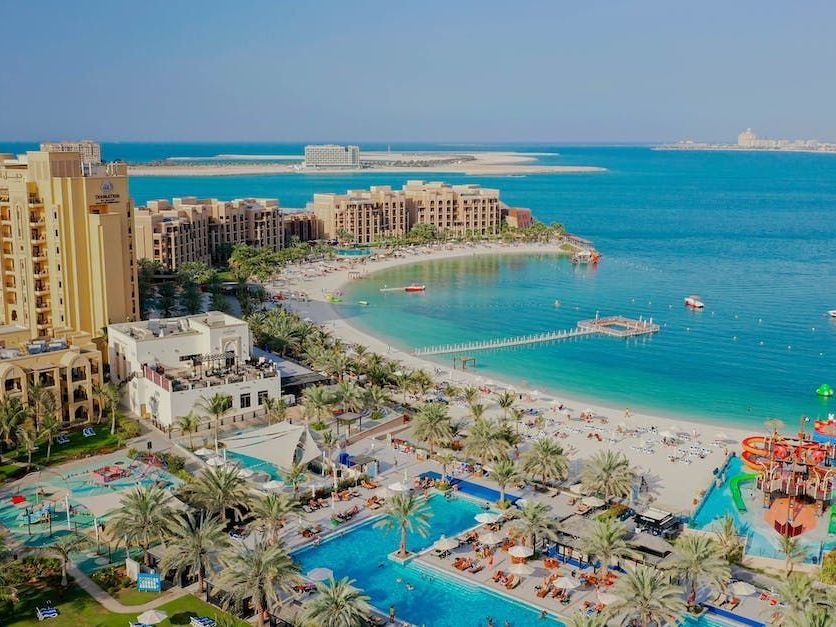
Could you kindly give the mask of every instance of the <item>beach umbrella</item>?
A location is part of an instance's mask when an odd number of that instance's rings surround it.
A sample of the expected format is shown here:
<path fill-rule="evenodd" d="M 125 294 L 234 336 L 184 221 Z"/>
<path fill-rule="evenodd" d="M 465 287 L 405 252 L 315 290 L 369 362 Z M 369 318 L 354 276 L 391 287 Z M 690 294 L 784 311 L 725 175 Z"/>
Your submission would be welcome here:
<path fill-rule="evenodd" d="M 509 548 L 509 555 L 516 558 L 525 558 L 529 557 L 533 555 L 534 551 L 531 547 L 517 545 Z"/>
<path fill-rule="evenodd" d="M 729 436 L 724 432 L 720 431 L 722 432 L 717 432 L 715 435 L 715 439 L 723 441 L 728 440 L 729 440 Z"/>
<path fill-rule="evenodd" d="M 262 485 L 262 488 L 268 490 L 280 489 L 285 485 L 280 481 L 274 480 L 270 480 Z"/>
<path fill-rule="evenodd" d="M 166 612 L 158 609 L 154 609 L 141 613 L 136 620 L 140 623 L 149 624 L 157 624 L 167 619 L 168 617 Z"/>
<path fill-rule="evenodd" d="M 756 588 L 751 584 L 747 582 L 741 581 L 736 581 L 729 586 L 730 591 L 735 595 L 744 596 L 748 596 L 753 594 L 756 592 Z"/>
<path fill-rule="evenodd" d="M 459 546 L 459 540 L 442 535 L 433 545 L 434 549 L 441 551 L 446 551 L 451 550 Z"/>
<path fill-rule="evenodd" d="M 534 573 L 534 568 L 529 565 L 525 563 L 517 563 L 519 564 L 514 564 L 508 569 L 511 574 L 523 576 L 528 576 Z"/>
<path fill-rule="evenodd" d="M 553 585 L 557 588 L 565 590 L 572 590 L 578 588 L 582 584 L 576 579 L 571 577 L 563 576 L 554 581 Z"/>
<path fill-rule="evenodd" d="M 205 457 L 209 456 L 214 454 L 214 451 L 211 450 L 204 447 L 195 450 L 194 454 L 198 456 Z"/>
<path fill-rule="evenodd" d="M 490 512 L 483 512 L 478 514 L 474 517 L 476 521 L 482 524 L 492 524 L 497 522 L 501 518 L 500 515 Z"/>
<path fill-rule="evenodd" d="M 521 498 L 514 503 L 517 508 L 521 509 L 525 508 L 528 503 L 527 499 Z"/>
<path fill-rule="evenodd" d="M 612 593 L 608 592 L 600 592 L 598 595 L 598 601 L 605 605 L 609 605 L 616 602 L 620 600 L 620 597 Z"/>
<path fill-rule="evenodd" d="M 396 482 L 387 486 L 390 491 L 397 492 L 403 492 L 407 490 L 407 487 L 405 486 L 400 482 Z"/>
<path fill-rule="evenodd" d="M 206 460 L 207 465 L 215 467 L 219 467 L 226 464 L 226 460 L 220 457 L 211 457 Z"/>
<path fill-rule="evenodd" d="M 307 578 L 312 581 L 316 582 L 329 580 L 329 579 L 333 578 L 333 571 L 330 569 L 322 567 L 312 569 L 312 570 L 307 573 Z"/>
<path fill-rule="evenodd" d="M 479 542 L 486 545 L 491 546 L 501 543 L 504 539 L 502 535 L 498 533 L 494 532 L 490 532 L 479 535 Z"/>

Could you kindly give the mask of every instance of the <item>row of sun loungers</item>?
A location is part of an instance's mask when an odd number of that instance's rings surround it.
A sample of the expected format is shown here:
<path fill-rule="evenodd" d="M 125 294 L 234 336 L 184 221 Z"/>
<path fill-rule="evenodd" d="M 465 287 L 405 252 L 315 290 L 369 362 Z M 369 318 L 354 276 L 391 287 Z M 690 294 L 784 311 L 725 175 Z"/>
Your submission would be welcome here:
<path fill-rule="evenodd" d="M 510 590 L 516 588 L 520 583 L 520 577 L 516 575 L 512 575 L 508 576 L 504 571 L 499 570 L 494 573 L 492 579 L 494 582 L 505 586 L 506 589 Z"/>
<path fill-rule="evenodd" d="M 359 513 L 360 509 L 357 505 L 348 510 L 337 514 L 331 518 L 331 522 L 335 525 L 339 525 L 350 520 Z"/>
<path fill-rule="evenodd" d="M 194 616 L 190 620 L 190 627 L 215 627 L 216 621 L 209 617 L 204 616 L 200 617 Z"/>
<path fill-rule="evenodd" d="M 36 608 L 36 614 L 39 621 L 42 621 L 51 618 L 55 618 L 59 616 L 59 612 L 55 607 L 47 606 L 49 607 Z"/>

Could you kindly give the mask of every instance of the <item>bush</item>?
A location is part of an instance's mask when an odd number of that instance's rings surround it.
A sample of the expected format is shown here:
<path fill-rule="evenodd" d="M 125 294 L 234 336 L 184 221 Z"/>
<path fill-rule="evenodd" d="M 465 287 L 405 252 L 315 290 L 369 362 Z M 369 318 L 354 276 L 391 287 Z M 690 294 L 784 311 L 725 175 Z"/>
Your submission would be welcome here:
<path fill-rule="evenodd" d="M 166 464 L 169 472 L 176 475 L 185 468 L 186 463 L 184 458 L 175 454 L 168 452 L 164 452 L 159 455 L 160 460 Z"/>
<path fill-rule="evenodd" d="M 313 430 L 317 431 L 321 431 L 326 430 L 327 426 L 324 421 L 319 420 L 321 421 L 316 421 L 311 423 L 310 426 Z"/>
<path fill-rule="evenodd" d="M 123 418 L 118 422 L 117 431 L 120 439 L 125 440 L 131 439 L 140 435 L 140 428 L 137 422 L 134 421 L 127 418 Z"/>
<path fill-rule="evenodd" d="M 136 459 L 140 454 L 138 450 L 132 447 L 127 450 L 126 454 L 129 459 Z"/>
<path fill-rule="evenodd" d="M 822 561 L 820 577 L 823 582 L 827 584 L 836 584 L 836 549 L 827 553 L 824 557 Z"/>

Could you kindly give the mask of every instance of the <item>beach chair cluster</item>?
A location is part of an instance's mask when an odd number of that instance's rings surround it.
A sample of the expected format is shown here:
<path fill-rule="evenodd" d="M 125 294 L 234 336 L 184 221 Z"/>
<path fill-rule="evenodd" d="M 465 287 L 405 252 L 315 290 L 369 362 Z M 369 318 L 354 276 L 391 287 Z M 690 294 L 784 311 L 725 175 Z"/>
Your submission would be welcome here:
<path fill-rule="evenodd" d="M 360 508 L 356 505 L 350 509 L 343 512 L 337 514 L 331 517 L 331 521 L 332 525 L 337 526 L 352 519 L 354 517 L 360 512 Z"/>
<path fill-rule="evenodd" d="M 52 618 L 55 618 L 59 616 L 59 612 L 58 609 L 51 606 L 47 606 L 42 608 L 36 608 L 36 615 L 38 620 L 41 621 Z"/>
<path fill-rule="evenodd" d="M 304 529 L 302 529 L 301 534 L 303 538 L 308 539 L 317 538 L 321 532 L 322 533 L 323 529 L 321 525 L 317 525 L 312 527 L 308 527 Z"/>
<path fill-rule="evenodd" d="M 468 557 L 459 557 L 454 560 L 452 564 L 454 568 L 462 572 L 467 572 L 474 574 L 481 572 L 484 568 L 484 565 L 480 562 Z"/>
<path fill-rule="evenodd" d="M 377 495 L 373 495 L 366 500 L 365 505 L 368 509 L 375 510 L 380 509 L 385 503 L 385 498 L 381 497 Z"/>
<path fill-rule="evenodd" d="M 92 427 L 87 427 L 82 430 L 82 433 L 85 438 L 94 437 L 96 434 L 95 429 Z"/>
<path fill-rule="evenodd" d="M 316 589 L 316 585 L 311 582 L 304 582 L 293 586 L 294 591 L 300 594 L 312 594 Z"/>
<path fill-rule="evenodd" d="M 311 498 L 302 507 L 303 511 L 307 513 L 312 513 L 312 512 L 323 508 L 327 508 L 330 504 L 330 501 L 328 499 L 320 498 L 319 499 Z"/>
<path fill-rule="evenodd" d="M 521 580 L 519 576 L 515 575 L 509 575 L 501 570 L 497 570 L 492 577 L 493 582 L 504 586 L 506 589 L 511 590 L 519 586 Z"/>
<path fill-rule="evenodd" d="M 193 616 L 190 620 L 190 627 L 216 627 L 216 621 L 210 617 L 204 616 Z"/>

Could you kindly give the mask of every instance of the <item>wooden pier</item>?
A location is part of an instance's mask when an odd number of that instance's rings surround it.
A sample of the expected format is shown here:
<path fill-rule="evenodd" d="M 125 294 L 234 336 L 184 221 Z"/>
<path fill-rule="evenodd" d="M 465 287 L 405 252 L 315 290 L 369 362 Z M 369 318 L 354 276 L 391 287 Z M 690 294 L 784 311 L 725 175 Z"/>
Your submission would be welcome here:
<path fill-rule="evenodd" d="M 412 354 L 419 356 L 487 350 L 550 342 L 597 334 L 621 338 L 628 338 L 656 333 L 661 328 L 650 319 L 632 319 L 621 316 L 613 316 L 604 318 L 597 317 L 593 319 L 580 321 L 574 329 L 553 331 L 530 335 L 424 347 L 414 349 Z"/>

